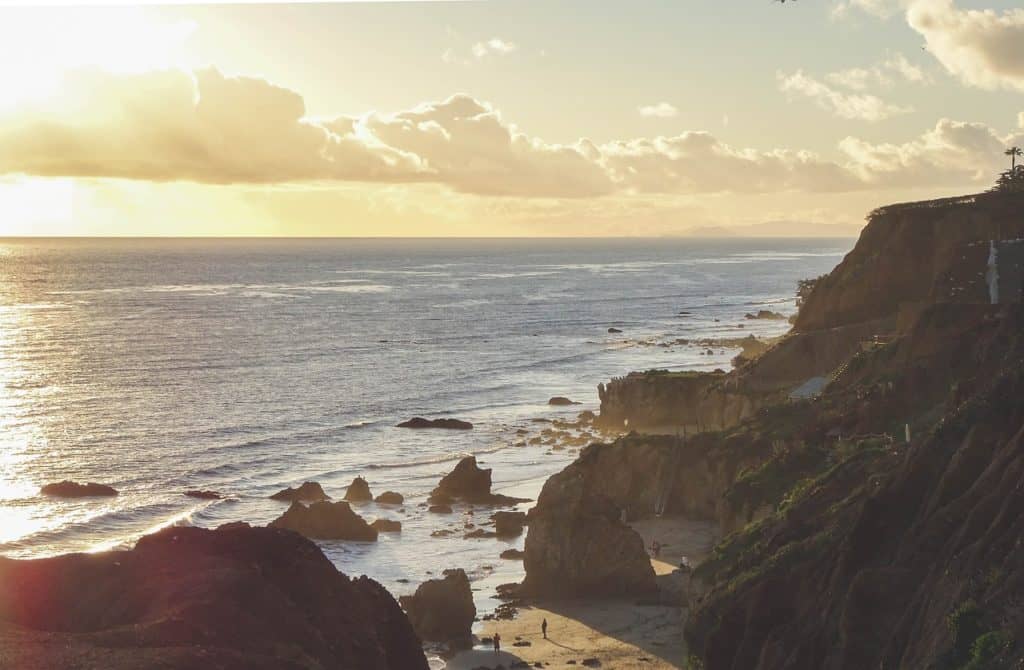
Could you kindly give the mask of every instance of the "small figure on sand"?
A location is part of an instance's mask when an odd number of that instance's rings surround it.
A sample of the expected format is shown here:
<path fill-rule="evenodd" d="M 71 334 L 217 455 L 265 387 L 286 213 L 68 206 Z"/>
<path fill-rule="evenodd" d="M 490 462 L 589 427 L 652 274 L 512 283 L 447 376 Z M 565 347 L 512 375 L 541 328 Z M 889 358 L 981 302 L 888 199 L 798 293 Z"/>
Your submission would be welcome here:
<path fill-rule="evenodd" d="M 547 633 L 548 623 L 546 619 L 547 618 L 544 618 L 541 625 L 542 633 L 544 639 L 547 639 Z"/>
<path fill-rule="evenodd" d="M 500 652 L 500 634 L 496 633 L 493 637 L 493 645 L 494 653 L 496 654 Z"/>
<path fill-rule="evenodd" d="M 654 557 L 659 557 L 661 548 L 661 544 L 656 540 L 652 540 L 651 547 L 651 552 Z"/>

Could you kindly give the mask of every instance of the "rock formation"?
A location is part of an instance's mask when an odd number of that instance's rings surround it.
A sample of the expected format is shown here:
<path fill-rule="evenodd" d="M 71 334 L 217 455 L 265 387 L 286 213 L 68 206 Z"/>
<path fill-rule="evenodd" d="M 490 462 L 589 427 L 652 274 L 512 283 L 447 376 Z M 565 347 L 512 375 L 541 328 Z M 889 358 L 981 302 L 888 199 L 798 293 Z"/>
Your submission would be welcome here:
<path fill-rule="evenodd" d="M 185 496 L 193 498 L 211 500 L 218 500 L 224 497 L 218 492 L 207 490 L 189 490 L 184 493 Z"/>
<path fill-rule="evenodd" d="M 400 601 L 417 633 L 423 640 L 436 642 L 467 641 L 471 636 L 471 627 L 476 615 L 469 580 L 464 570 L 460 569 L 445 570 L 443 579 L 430 580 L 421 584 L 413 595 L 400 597 Z"/>
<path fill-rule="evenodd" d="M 84 484 L 77 483 L 72 481 L 65 480 L 57 483 L 46 484 L 41 489 L 41 494 L 57 497 L 75 498 L 82 497 L 110 497 L 118 495 L 118 491 L 111 487 L 106 485 L 91 482 Z"/>
<path fill-rule="evenodd" d="M 379 518 L 370 524 L 372 528 L 379 532 L 401 532 L 402 528 L 402 525 L 400 521 L 382 518 Z"/>
<path fill-rule="evenodd" d="M 581 404 L 566 397 L 560 396 L 556 396 L 549 399 L 548 405 L 553 406 L 567 406 Z"/>
<path fill-rule="evenodd" d="M 348 487 L 344 496 L 344 500 L 351 502 L 367 502 L 373 500 L 373 496 L 366 480 L 361 477 L 356 477 Z"/>
<path fill-rule="evenodd" d="M 391 504 L 396 505 L 404 503 L 404 496 L 396 492 L 391 491 L 387 491 L 375 497 L 375 502 L 382 504 Z"/>
<path fill-rule="evenodd" d="M 407 421 L 397 424 L 397 427 L 417 429 L 439 429 L 462 430 L 468 430 L 473 428 L 473 424 L 469 422 L 451 418 L 427 419 L 420 417 L 415 417 Z"/>
<path fill-rule="evenodd" d="M 293 502 L 286 512 L 270 523 L 270 527 L 283 528 L 297 532 L 309 538 L 331 540 L 376 541 L 378 532 L 352 510 L 348 503 L 342 501 L 336 502 L 320 501 L 307 506 L 299 502 Z"/>
<path fill-rule="evenodd" d="M 656 593 L 655 575 L 641 537 L 621 520 L 622 510 L 604 495 L 590 487 L 586 477 L 571 465 L 545 483 L 536 507 L 529 513 L 529 530 L 525 545 L 526 577 L 523 586 L 526 593 L 534 597 L 641 596 Z"/>
<path fill-rule="evenodd" d="M 453 471 L 443 477 L 430 496 L 431 502 L 438 504 L 447 504 L 453 501 L 459 501 L 477 504 L 496 505 L 517 504 L 528 500 L 491 493 L 491 483 L 492 469 L 481 469 L 477 464 L 475 456 L 467 456 L 459 461 Z"/>
<path fill-rule="evenodd" d="M 523 512 L 497 511 L 491 517 L 495 524 L 495 533 L 500 537 L 514 537 L 521 534 L 527 521 L 527 514 Z"/>
<path fill-rule="evenodd" d="M 270 499 L 292 502 L 296 501 L 311 502 L 321 501 L 329 499 L 319 483 L 315 482 L 306 482 L 297 488 L 288 487 L 272 495 Z"/>
<path fill-rule="evenodd" d="M 395 601 L 379 584 L 367 578 L 351 579 L 338 572 L 313 543 L 289 531 L 234 524 L 217 530 L 172 527 L 141 539 L 134 550 L 70 555 L 27 561 L 0 559 L 0 654 L 5 667 L 43 669 L 94 667 L 112 670 L 217 668 L 223 670 L 300 670 L 306 668 L 357 668 L 369 670 L 428 670 L 418 637 Z"/>

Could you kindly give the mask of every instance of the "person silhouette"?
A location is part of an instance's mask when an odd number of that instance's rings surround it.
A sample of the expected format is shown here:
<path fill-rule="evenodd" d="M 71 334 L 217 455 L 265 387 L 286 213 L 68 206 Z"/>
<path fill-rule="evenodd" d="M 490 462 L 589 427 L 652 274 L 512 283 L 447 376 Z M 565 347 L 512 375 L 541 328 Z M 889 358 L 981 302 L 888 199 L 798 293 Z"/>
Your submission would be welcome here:
<path fill-rule="evenodd" d="M 495 633 L 493 637 L 493 645 L 494 653 L 496 654 L 500 652 L 500 634 Z"/>
<path fill-rule="evenodd" d="M 547 618 L 544 618 L 541 625 L 542 633 L 544 639 L 547 639 L 547 633 L 548 623 L 546 619 Z"/>

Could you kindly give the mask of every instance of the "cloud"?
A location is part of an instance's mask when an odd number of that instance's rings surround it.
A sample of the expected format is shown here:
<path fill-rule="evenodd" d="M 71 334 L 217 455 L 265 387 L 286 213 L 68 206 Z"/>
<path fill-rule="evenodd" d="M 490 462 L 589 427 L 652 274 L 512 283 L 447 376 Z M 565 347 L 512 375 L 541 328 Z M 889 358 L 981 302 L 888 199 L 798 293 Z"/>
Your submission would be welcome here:
<path fill-rule="evenodd" d="M 900 6 L 899 0 L 840 0 L 833 5 L 831 14 L 834 19 L 841 19 L 846 18 L 850 14 L 852 10 L 857 10 L 878 18 L 887 19 L 898 13 Z"/>
<path fill-rule="evenodd" d="M 660 102 L 656 104 L 642 106 L 638 107 L 638 111 L 642 117 L 657 118 L 670 118 L 678 115 L 678 108 L 667 102 Z"/>
<path fill-rule="evenodd" d="M 840 149 L 847 159 L 847 165 L 864 183 L 887 187 L 966 186 L 970 184 L 988 185 L 1003 166 L 1003 150 L 1009 144 L 1020 142 L 1021 136 L 1002 136 L 985 124 L 940 119 L 934 127 L 913 140 L 898 144 L 888 143 L 874 144 L 850 136 L 840 142 Z"/>
<path fill-rule="evenodd" d="M 828 73 L 824 78 L 831 84 L 857 91 L 864 91 L 874 86 L 890 88 L 898 81 L 920 84 L 933 84 L 932 78 L 919 66 L 912 63 L 901 53 L 897 52 L 888 56 L 881 62 L 868 68 L 855 67 Z"/>
<path fill-rule="evenodd" d="M 840 91 L 806 74 L 802 70 L 790 75 L 778 74 L 780 90 L 793 94 L 799 94 L 811 99 L 820 107 L 842 118 L 875 122 L 912 111 L 909 107 L 903 107 L 888 103 L 874 95 Z"/>
<path fill-rule="evenodd" d="M 476 43 L 471 50 L 473 56 L 479 60 L 492 55 L 506 55 L 514 52 L 518 49 L 518 45 L 513 42 L 503 40 L 499 38 L 492 38 L 486 41 Z"/>
<path fill-rule="evenodd" d="M 24 109 L 0 116 L 0 174 L 43 176 L 113 178 L 157 182 L 178 181 L 205 184 L 300 184 L 330 189 L 344 183 L 423 184 L 451 193 L 529 199 L 584 199 L 610 195 L 687 197 L 706 194 L 833 193 L 897 187 L 988 184 L 1002 166 L 1002 148 L 1009 143 L 1024 143 L 1024 136 L 1002 135 L 986 125 L 944 120 L 918 137 L 899 144 L 874 144 L 852 136 L 839 143 L 836 161 L 803 150 L 782 148 L 763 150 L 732 146 L 707 132 L 689 131 L 668 137 L 632 138 L 598 144 L 585 138 L 561 145 L 524 133 L 490 104 L 462 94 L 394 113 L 371 112 L 357 117 L 308 118 L 300 94 L 258 78 L 227 76 L 212 68 L 191 72 L 172 70 L 139 74 L 80 71 L 64 83 L 60 105 Z"/>
<path fill-rule="evenodd" d="M 809 152 L 782 150 L 765 152 L 731 147 L 706 132 L 687 132 L 676 136 L 640 139 L 608 143 L 598 147 L 600 161 L 608 168 L 614 180 L 624 188 L 640 193 L 700 193 L 737 192 L 756 193 L 777 190 L 830 191 L 860 188 L 856 178 L 843 167 L 821 159 Z"/>
<path fill-rule="evenodd" d="M 952 0 L 914 0 L 907 11 L 907 23 L 925 38 L 928 50 L 948 72 L 968 85 L 989 89 L 1006 88 L 1024 90 L 1024 9 L 1015 9 L 999 12 L 992 10 L 959 10 Z"/>

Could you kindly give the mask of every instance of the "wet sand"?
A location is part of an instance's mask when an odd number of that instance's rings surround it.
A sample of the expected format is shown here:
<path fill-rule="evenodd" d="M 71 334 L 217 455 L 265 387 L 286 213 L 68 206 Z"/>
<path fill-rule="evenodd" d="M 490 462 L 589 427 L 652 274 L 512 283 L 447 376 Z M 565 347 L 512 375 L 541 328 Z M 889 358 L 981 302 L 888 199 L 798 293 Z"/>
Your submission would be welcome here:
<path fill-rule="evenodd" d="M 471 670 L 478 668 L 508 667 L 520 660 L 530 665 L 539 662 L 565 668 L 571 660 L 580 668 L 584 660 L 594 658 L 604 667 L 619 670 L 670 670 L 684 667 L 687 653 L 681 632 L 687 610 L 679 607 L 641 606 L 630 600 L 585 599 L 569 601 L 539 603 L 522 608 L 515 620 L 486 622 L 478 633 L 479 637 L 490 637 L 497 631 L 502 637 L 502 653 L 497 655 L 488 647 L 481 646 L 471 651 L 460 653 L 448 662 L 445 670 Z M 715 542 L 717 524 L 694 522 L 679 518 L 658 518 L 631 524 L 643 537 L 647 547 L 654 537 L 665 546 L 660 556 L 652 559 L 652 565 L 658 575 L 671 573 L 684 555 L 695 563 L 704 558 Z M 549 640 L 542 639 L 541 622 L 547 618 Z M 517 641 L 529 642 L 529 646 L 514 647 Z"/>

